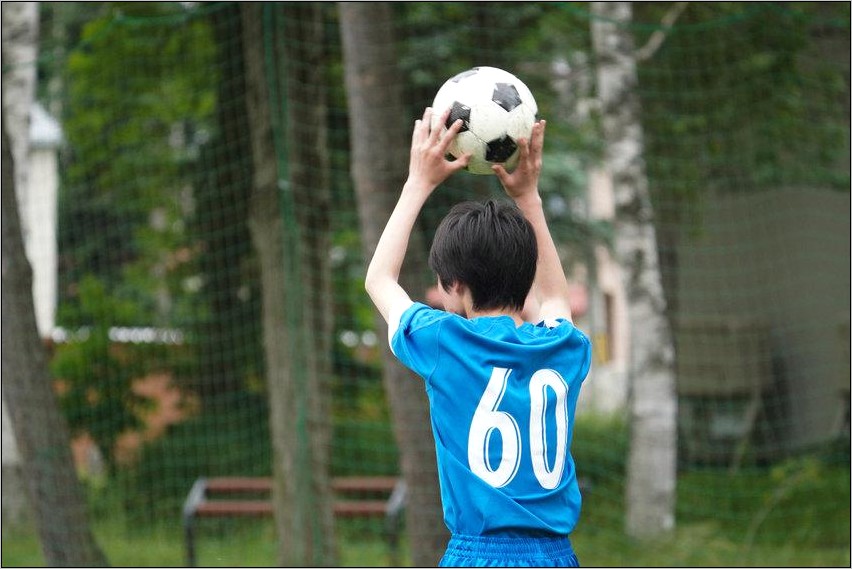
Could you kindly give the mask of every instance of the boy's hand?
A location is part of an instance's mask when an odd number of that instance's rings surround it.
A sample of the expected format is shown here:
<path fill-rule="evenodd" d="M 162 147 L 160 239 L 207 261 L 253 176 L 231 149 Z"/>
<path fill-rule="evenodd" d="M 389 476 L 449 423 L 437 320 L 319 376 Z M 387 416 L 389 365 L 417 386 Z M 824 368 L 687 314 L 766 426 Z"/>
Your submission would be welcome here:
<path fill-rule="evenodd" d="M 422 117 L 415 122 L 412 138 L 409 169 L 409 182 L 423 186 L 431 191 L 454 173 L 467 166 L 470 156 L 466 155 L 453 161 L 446 159 L 447 149 L 464 123 L 460 118 L 441 137 L 442 125 L 446 122 L 451 109 L 446 110 L 434 129 L 431 127 L 433 110 L 427 106 Z"/>
<path fill-rule="evenodd" d="M 427 107 L 421 120 L 416 121 L 412 137 L 408 178 L 376 246 L 365 277 L 365 287 L 378 310 L 388 324 L 389 337 L 392 337 L 402 313 L 412 302 L 408 294 L 399 283 L 399 277 L 411 232 L 423 205 L 433 190 L 450 175 L 467 165 L 470 156 L 464 156 L 452 162 L 445 158 L 447 149 L 461 127 L 462 121 L 456 121 L 442 137 L 443 126 L 449 115 L 449 109 L 432 129 L 432 109 Z"/>
<path fill-rule="evenodd" d="M 536 195 L 538 190 L 538 182 L 542 165 L 542 153 L 546 120 L 539 120 L 533 126 L 530 140 L 522 139 L 518 141 L 520 152 L 518 165 L 512 173 L 507 172 L 502 165 L 493 165 L 492 169 L 499 179 L 509 197 L 515 200 L 528 195 Z"/>

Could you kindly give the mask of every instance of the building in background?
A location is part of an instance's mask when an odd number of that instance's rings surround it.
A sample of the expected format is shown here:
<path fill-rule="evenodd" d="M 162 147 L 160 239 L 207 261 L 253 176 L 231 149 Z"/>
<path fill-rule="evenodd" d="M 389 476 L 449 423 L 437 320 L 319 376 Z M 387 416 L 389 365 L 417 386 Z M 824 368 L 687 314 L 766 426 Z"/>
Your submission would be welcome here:
<path fill-rule="evenodd" d="M 619 266 L 612 253 L 604 244 L 595 245 L 596 266 L 594 282 L 589 283 L 587 326 L 593 345 L 593 363 L 590 378 L 584 384 L 579 401 L 580 409 L 607 414 L 625 412 L 627 403 L 627 386 L 629 331 L 626 295 Z M 615 215 L 615 203 L 610 174 L 602 169 L 591 170 L 588 179 L 588 213 L 592 220 L 613 220 Z"/>

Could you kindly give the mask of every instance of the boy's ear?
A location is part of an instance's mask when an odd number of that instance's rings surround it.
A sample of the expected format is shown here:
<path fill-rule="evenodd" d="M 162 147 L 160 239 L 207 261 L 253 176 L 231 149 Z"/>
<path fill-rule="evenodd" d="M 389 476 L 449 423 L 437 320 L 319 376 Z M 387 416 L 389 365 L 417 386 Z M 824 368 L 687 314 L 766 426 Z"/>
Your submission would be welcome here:
<path fill-rule="evenodd" d="M 449 288 L 449 292 L 458 294 L 459 296 L 463 296 L 464 292 L 467 290 L 467 286 L 463 283 L 459 281 L 455 281 Z"/>
<path fill-rule="evenodd" d="M 465 287 L 460 281 L 456 281 L 447 286 L 438 276 L 437 281 L 437 286 L 441 288 L 446 292 L 451 294 L 454 293 L 463 294 Z"/>

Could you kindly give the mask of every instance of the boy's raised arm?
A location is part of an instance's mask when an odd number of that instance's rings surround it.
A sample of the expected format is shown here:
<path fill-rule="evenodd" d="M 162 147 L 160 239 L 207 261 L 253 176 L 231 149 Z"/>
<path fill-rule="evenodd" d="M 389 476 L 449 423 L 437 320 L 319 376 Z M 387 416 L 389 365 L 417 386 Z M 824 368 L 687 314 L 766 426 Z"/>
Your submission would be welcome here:
<path fill-rule="evenodd" d="M 538 187 L 538 181 L 542 164 L 542 151 L 546 121 L 542 120 L 534 124 L 530 140 L 519 140 L 520 156 L 518 165 L 512 173 L 508 173 L 502 166 L 496 164 L 493 168 L 508 195 L 512 198 L 530 222 L 535 232 L 538 248 L 538 257 L 536 274 L 533 287 L 539 306 L 538 320 L 561 318 L 572 320 L 569 300 L 568 285 L 556 247 L 548 228 Z"/>
<path fill-rule="evenodd" d="M 384 229 L 367 270 L 365 287 L 376 307 L 390 327 L 395 328 L 392 317 L 398 318 L 411 303 L 409 295 L 399 284 L 399 277 L 412 229 L 422 207 L 435 188 L 452 174 L 466 166 L 469 156 L 450 162 L 445 158 L 448 146 L 461 127 L 463 121 L 457 120 L 442 138 L 441 134 L 442 126 L 431 129 L 432 109 L 427 108 L 424 112 L 422 119 L 416 121 L 413 129 L 408 178 L 404 185 L 399 199 Z M 449 109 L 437 125 L 443 125 L 449 113 Z"/>

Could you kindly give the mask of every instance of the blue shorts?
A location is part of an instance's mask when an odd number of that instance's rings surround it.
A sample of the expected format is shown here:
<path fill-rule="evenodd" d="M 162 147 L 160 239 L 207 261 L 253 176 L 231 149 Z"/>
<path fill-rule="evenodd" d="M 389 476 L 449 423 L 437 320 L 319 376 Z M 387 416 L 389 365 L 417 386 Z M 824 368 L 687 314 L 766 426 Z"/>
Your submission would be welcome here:
<path fill-rule="evenodd" d="M 475 536 L 453 535 L 449 541 L 446 551 L 438 566 L 443 567 L 580 567 L 568 537 L 533 537 Z"/>

